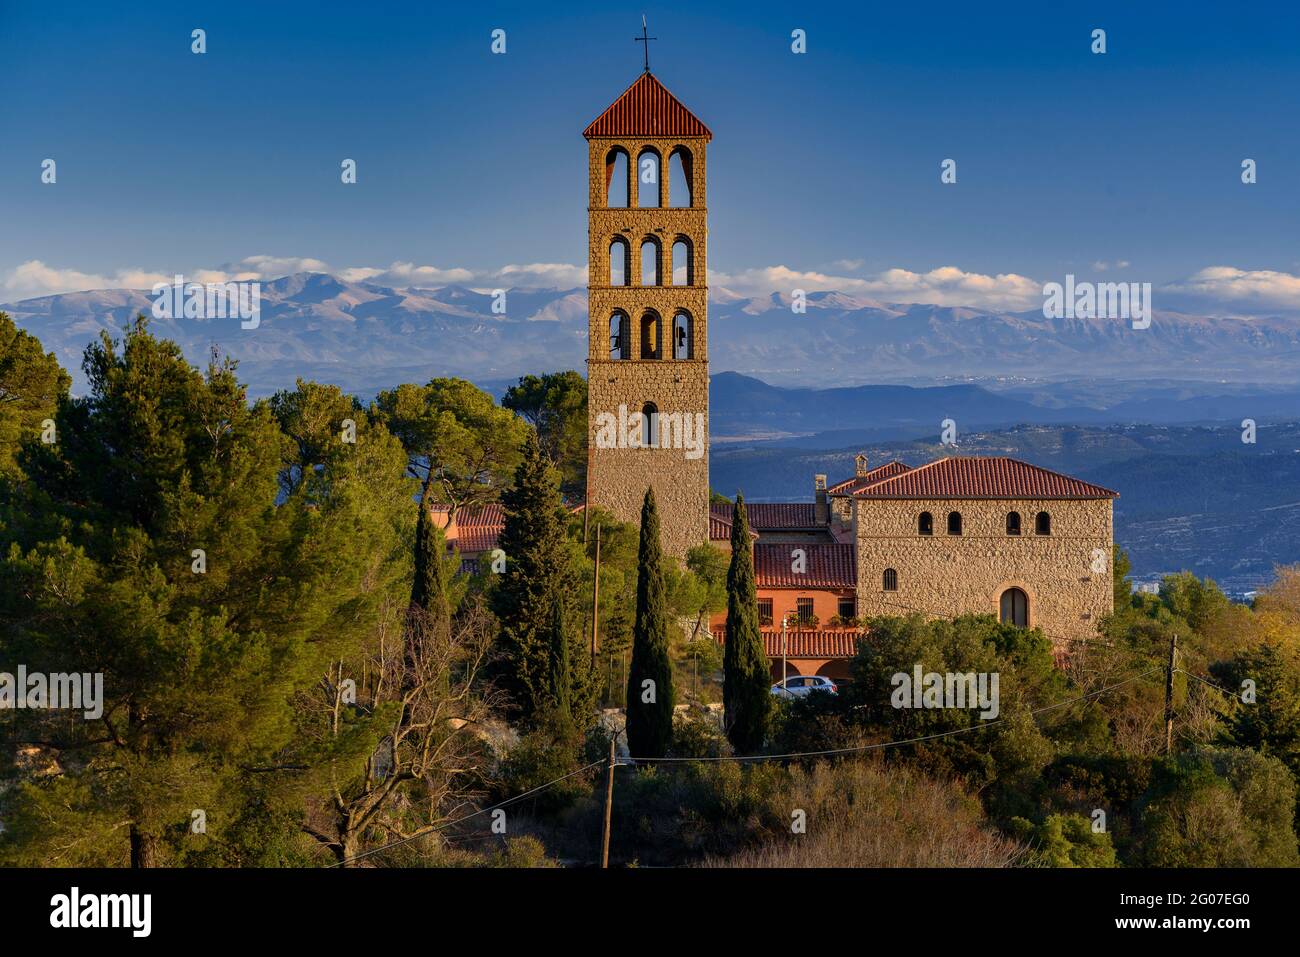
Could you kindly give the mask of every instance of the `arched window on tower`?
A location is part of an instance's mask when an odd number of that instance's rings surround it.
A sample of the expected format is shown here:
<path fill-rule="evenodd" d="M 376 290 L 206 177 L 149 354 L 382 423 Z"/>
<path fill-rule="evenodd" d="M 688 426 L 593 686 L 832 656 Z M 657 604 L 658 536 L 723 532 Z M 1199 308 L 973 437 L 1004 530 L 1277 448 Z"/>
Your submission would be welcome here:
<path fill-rule="evenodd" d="M 1047 536 L 1051 534 L 1051 518 L 1049 513 L 1045 511 L 1041 511 L 1037 513 L 1035 524 L 1035 534 Z"/>
<path fill-rule="evenodd" d="M 641 339 L 640 358 L 644 360 L 656 360 L 662 358 L 662 323 L 658 314 L 651 310 L 646 312 L 641 319 Z"/>
<path fill-rule="evenodd" d="M 689 207 L 693 205 L 693 197 L 691 188 L 692 164 L 692 155 L 685 146 L 677 146 L 671 153 L 669 159 L 669 186 L 670 206 L 675 207 Z"/>
<path fill-rule="evenodd" d="M 661 180 L 661 159 L 659 153 L 651 147 L 647 147 L 639 154 L 637 162 L 637 205 L 641 208 L 655 208 L 661 206 L 660 184 Z"/>
<path fill-rule="evenodd" d="M 642 409 L 641 436 L 642 447 L 650 448 L 657 447 L 659 440 L 659 426 L 658 419 L 659 415 L 657 407 L 653 402 L 645 404 Z"/>
<path fill-rule="evenodd" d="M 933 535 L 933 517 L 931 513 L 927 511 L 921 513 L 918 520 L 918 534 L 925 536 Z"/>
<path fill-rule="evenodd" d="M 680 236 L 674 241 L 672 248 L 672 260 L 671 281 L 673 285 L 689 286 L 694 284 L 694 269 L 692 245 L 688 237 Z"/>
<path fill-rule="evenodd" d="M 611 243 L 609 251 L 610 263 L 609 285 L 614 286 L 623 286 L 630 285 L 631 275 L 631 258 L 630 245 L 627 240 L 621 237 L 617 237 Z"/>
<path fill-rule="evenodd" d="M 630 322 L 626 314 L 616 311 L 611 317 L 609 330 L 610 334 L 610 348 L 609 359 L 614 360 L 625 360 L 630 358 L 631 343 L 630 338 Z"/>
<path fill-rule="evenodd" d="M 692 317 L 684 311 L 678 311 L 675 315 L 673 321 L 672 340 L 673 358 L 678 360 L 693 359 L 693 324 Z"/>
<path fill-rule="evenodd" d="M 960 512 L 953 511 L 948 514 L 947 523 L 947 534 L 957 536 L 962 535 L 962 517 Z"/>
<path fill-rule="evenodd" d="M 662 284 L 659 265 L 660 261 L 660 246 L 657 239 L 649 237 L 642 241 L 641 248 L 641 286 L 656 286 Z"/>
<path fill-rule="evenodd" d="M 627 152 L 616 146 L 607 153 L 605 165 L 606 189 L 606 206 L 612 208 L 629 206 L 628 195 L 629 183 L 628 168 L 629 158 Z"/>
<path fill-rule="evenodd" d="M 1023 627 L 1028 627 L 1028 598 L 1025 592 L 1019 588 L 1012 587 L 1004 591 L 1000 598 L 1000 619 L 1002 623 Z"/>
<path fill-rule="evenodd" d="M 894 592 L 898 589 L 897 569 L 888 568 L 883 571 L 882 582 L 883 591 Z"/>
<path fill-rule="evenodd" d="M 1021 517 L 1019 513 L 1015 511 L 1010 511 L 1006 517 L 1006 535 L 1017 536 L 1021 535 Z"/>

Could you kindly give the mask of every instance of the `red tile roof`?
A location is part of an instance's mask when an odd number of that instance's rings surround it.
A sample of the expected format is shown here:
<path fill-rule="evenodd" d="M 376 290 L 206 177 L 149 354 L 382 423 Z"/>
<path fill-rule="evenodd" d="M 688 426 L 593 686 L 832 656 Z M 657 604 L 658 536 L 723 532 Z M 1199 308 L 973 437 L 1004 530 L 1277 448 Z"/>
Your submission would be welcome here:
<path fill-rule="evenodd" d="M 669 92 L 658 79 L 646 71 L 612 104 L 583 131 L 585 138 L 634 136 L 657 137 L 698 137 L 711 138 L 711 131 Z"/>
<path fill-rule="evenodd" d="M 497 502 L 463 507 L 457 510 L 455 526 L 447 535 L 448 546 L 454 546 L 463 555 L 477 555 L 497 547 L 498 538 L 504 526 L 505 514 L 503 505 Z M 430 511 L 435 518 L 448 516 L 450 506 L 443 504 L 430 504 Z"/>
<path fill-rule="evenodd" d="M 850 658 L 855 655 L 857 641 L 860 635 L 855 629 L 788 631 L 785 640 L 786 658 Z M 769 659 L 779 660 L 782 656 L 783 639 L 780 630 L 762 632 L 766 653 Z"/>
<path fill-rule="evenodd" d="M 909 466 L 897 461 L 892 461 L 869 471 L 865 476 L 855 476 L 836 484 L 827 490 L 829 495 L 850 495 L 870 485 L 909 471 Z"/>
<path fill-rule="evenodd" d="M 839 589 L 852 589 L 857 586 L 855 548 L 850 544 L 808 543 L 765 544 L 761 542 L 754 546 L 756 582 L 759 589 L 787 588 L 808 589 L 830 588 Z M 803 574 L 793 570 L 795 550 L 803 550 L 806 563 Z"/>
<path fill-rule="evenodd" d="M 710 513 L 710 541 L 730 541 L 732 529 L 731 514 L 731 505 L 712 505 Z M 751 528 L 749 534 L 752 541 L 758 539 L 758 534 Z"/>
<path fill-rule="evenodd" d="M 746 514 L 751 529 L 760 531 L 821 528 L 825 526 L 816 523 L 814 503 L 746 503 Z M 730 522 L 732 505 L 716 503 L 711 505 L 711 516 Z"/>
<path fill-rule="evenodd" d="M 853 493 L 859 498 L 905 499 L 924 498 L 990 498 L 1085 499 L 1118 498 L 1115 491 L 1014 459 L 1002 457 L 947 457 L 868 486 Z"/>

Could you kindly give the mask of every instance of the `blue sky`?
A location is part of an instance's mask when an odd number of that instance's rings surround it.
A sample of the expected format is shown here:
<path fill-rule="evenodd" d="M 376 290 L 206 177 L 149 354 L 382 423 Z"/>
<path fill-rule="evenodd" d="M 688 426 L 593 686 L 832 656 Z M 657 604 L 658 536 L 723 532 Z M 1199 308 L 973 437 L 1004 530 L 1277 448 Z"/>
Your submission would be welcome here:
<path fill-rule="evenodd" d="M 1190 3 L 818 4 L 642 4 L 46 3 L 0 0 L 0 300 L 198 270 L 286 272 L 305 263 L 386 281 L 580 285 L 586 247 L 584 126 L 638 76 L 640 14 L 649 16 L 653 72 L 715 131 L 709 159 L 711 285 L 753 295 L 790 286 L 844 288 L 888 299 L 1014 305 L 1032 285 L 1074 274 L 1147 281 L 1242 314 L 1300 308 L 1300 54 L 1300 10 Z M 358 184 L 339 183 L 342 159 L 358 161 Z M 507 55 L 489 52 L 492 29 L 507 30 Z M 958 160 L 957 184 L 939 183 L 944 158 Z M 1242 185 L 1239 164 L 1257 160 L 1259 183 Z M 207 30 L 207 54 L 190 53 L 190 31 Z M 44 158 L 57 161 L 58 184 L 39 182 Z M 1107 30 L 1107 54 L 1090 52 L 1092 29 Z M 808 53 L 789 50 L 794 28 L 807 30 Z"/>

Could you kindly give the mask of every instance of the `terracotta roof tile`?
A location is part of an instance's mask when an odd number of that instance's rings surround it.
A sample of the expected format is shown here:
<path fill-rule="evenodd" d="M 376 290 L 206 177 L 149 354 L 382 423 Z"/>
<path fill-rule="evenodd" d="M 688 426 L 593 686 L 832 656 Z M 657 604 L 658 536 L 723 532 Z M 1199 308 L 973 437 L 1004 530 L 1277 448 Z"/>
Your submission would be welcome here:
<path fill-rule="evenodd" d="M 754 556 L 757 587 L 761 589 L 784 588 L 816 589 L 821 588 L 838 588 L 851 589 L 856 587 L 856 570 L 855 547 L 850 544 L 808 543 L 760 544 L 754 546 Z M 803 549 L 806 560 L 806 570 L 803 574 L 793 571 L 793 551 Z"/>
<path fill-rule="evenodd" d="M 995 498 L 1080 499 L 1118 498 L 1115 491 L 1018 460 L 1002 457 L 947 457 L 868 486 L 853 493 L 858 498 L 912 499 L 917 498 Z"/>
<path fill-rule="evenodd" d="M 498 502 L 458 508 L 454 530 L 447 537 L 449 547 L 453 546 L 463 555 L 477 555 L 495 548 L 505 520 L 504 506 Z M 450 508 L 444 504 L 430 504 L 430 511 L 435 517 L 448 515 Z"/>
<path fill-rule="evenodd" d="M 654 75 L 646 71 L 612 104 L 583 131 L 584 138 L 634 136 L 657 137 L 698 137 L 711 138 L 711 131 L 672 95 Z"/>
<path fill-rule="evenodd" d="M 860 636 L 854 629 L 834 629 L 830 630 L 797 630 L 788 632 L 785 640 L 786 658 L 850 658 L 855 655 L 857 640 Z M 782 655 L 782 636 L 779 630 L 762 632 L 766 653 L 769 659 L 779 660 Z"/>
<path fill-rule="evenodd" d="M 813 503 L 746 503 L 747 516 L 751 529 L 759 531 L 773 530 L 822 528 L 815 520 L 815 507 Z M 730 522 L 732 505 L 716 503 L 711 506 L 711 516 Z"/>
<path fill-rule="evenodd" d="M 865 476 L 855 476 L 836 484 L 827 490 L 829 495 L 850 495 L 867 486 L 909 471 L 909 466 L 897 461 L 892 461 L 869 471 Z"/>
<path fill-rule="evenodd" d="M 732 508 L 728 505 L 712 505 L 710 513 L 710 541 L 730 541 L 732 528 L 731 515 Z M 750 533 L 751 540 L 757 540 L 758 534 L 751 528 Z"/>

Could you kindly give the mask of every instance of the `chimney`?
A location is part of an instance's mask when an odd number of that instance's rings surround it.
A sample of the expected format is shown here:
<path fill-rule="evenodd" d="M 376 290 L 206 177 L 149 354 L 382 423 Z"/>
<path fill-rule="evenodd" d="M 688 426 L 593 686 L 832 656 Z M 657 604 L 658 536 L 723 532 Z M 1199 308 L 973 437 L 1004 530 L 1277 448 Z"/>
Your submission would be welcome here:
<path fill-rule="evenodd" d="M 458 533 L 456 518 L 449 506 L 432 503 L 429 507 L 429 514 L 433 525 L 443 530 L 445 536 L 449 541 L 456 538 Z"/>
<path fill-rule="evenodd" d="M 855 455 L 855 473 L 857 477 L 865 476 L 870 470 L 868 462 L 868 456 L 864 451 Z"/>
<path fill-rule="evenodd" d="M 815 499 L 815 522 L 819 525 L 829 525 L 829 512 L 827 492 L 827 475 L 817 473 L 814 477 Z"/>

